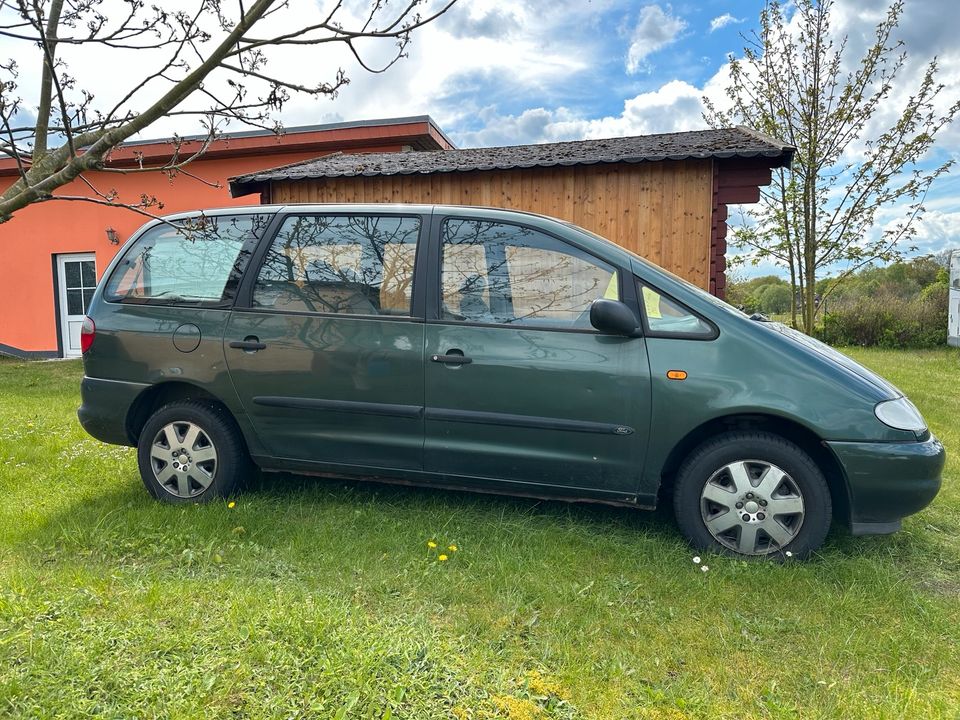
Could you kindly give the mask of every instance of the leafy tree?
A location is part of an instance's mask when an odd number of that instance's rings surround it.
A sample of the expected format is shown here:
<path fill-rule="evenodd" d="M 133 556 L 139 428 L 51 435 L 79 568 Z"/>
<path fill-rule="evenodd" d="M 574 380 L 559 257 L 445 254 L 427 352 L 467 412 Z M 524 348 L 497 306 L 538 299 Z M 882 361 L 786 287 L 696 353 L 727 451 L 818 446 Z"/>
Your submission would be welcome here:
<path fill-rule="evenodd" d="M 849 277 L 824 311 L 822 328 L 817 329 L 825 341 L 841 345 L 873 345 L 887 347 L 938 347 L 946 344 L 948 308 L 948 273 L 937 261 L 936 256 L 927 256 L 882 267 L 869 267 Z"/>
<path fill-rule="evenodd" d="M 302 85 L 270 72 L 267 59 L 272 49 L 299 50 L 302 63 L 309 63 L 311 48 L 337 46 L 345 48 L 365 72 L 383 72 L 405 55 L 412 32 L 444 14 L 457 0 L 438 0 L 441 4 L 420 15 L 432 0 L 404 0 L 398 6 L 379 0 L 362 0 L 359 6 L 333 0 L 326 10 L 311 6 L 311 15 L 304 17 L 286 0 L 235 0 L 184 0 L 171 9 L 168 3 L 149 4 L 138 0 L 5 0 L 0 3 L 0 36 L 19 49 L 13 58 L 0 62 L 0 155 L 15 159 L 20 177 L 0 196 L 0 223 L 31 203 L 53 199 L 69 199 L 143 209 L 157 204 L 156 198 L 145 197 L 133 205 L 119 202 L 115 190 L 95 187 L 83 174 L 93 169 L 120 173 L 162 171 L 170 174 L 187 173 L 186 166 L 204 152 L 229 121 L 281 131 L 271 118 L 294 93 L 333 97 L 349 80 L 344 69 L 317 67 L 317 84 Z M 181 152 L 182 141 L 174 136 L 170 161 L 157 167 L 118 168 L 108 165 L 109 154 L 118 145 L 166 116 L 196 116 L 207 133 L 199 152 Z M 73 68 L 95 64 L 99 74 L 109 74 L 112 67 L 133 63 L 144 70 L 129 88 L 115 88 L 113 98 L 97 99 L 90 77 L 79 76 Z M 23 88 L 18 85 L 21 64 L 26 57 L 41 65 L 40 83 Z M 79 177 L 89 188 L 89 196 L 66 196 L 56 191 Z M 376 64 L 364 57 L 376 50 L 381 58 Z M 381 52 L 384 41 L 393 46 L 387 54 Z"/>
<path fill-rule="evenodd" d="M 790 310 L 792 294 L 789 284 L 783 283 L 767 285 L 763 288 L 759 296 L 760 305 L 763 312 L 773 314 L 781 314 Z"/>
<path fill-rule="evenodd" d="M 831 296 L 835 302 L 850 298 L 854 298 L 883 295 L 907 299 L 914 297 L 929 285 L 934 284 L 947 275 L 946 269 L 940 264 L 935 256 L 922 256 L 906 261 L 897 262 L 881 267 L 867 267 L 854 274 L 848 275 L 841 286 L 835 288 Z M 822 295 L 827 292 L 835 281 L 831 276 L 817 281 L 817 292 Z"/>
<path fill-rule="evenodd" d="M 795 327 L 799 313 L 804 330 L 812 332 L 817 311 L 817 276 L 838 264 L 844 267 L 821 293 L 825 299 L 853 273 L 872 262 L 900 259 L 924 211 L 923 201 L 932 183 L 952 166 L 952 159 L 931 167 L 924 166 L 939 132 L 951 123 L 960 108 L 960 102 L 951 102 L 945 111 L 937 109 L 944 86 L 937 81 L 938 59 L 930 59 L 919 83 L 910 93 L 893 123 L 880 132 L 873 132 L 881 110 L 886 110 L 907 56 L 902 43 L 893 38 L 904 7 L 902 0 L 894 2 L 876 28 L 874 39 L 859 59 L 847 57 L 848 38 L 831 39 L 832 0 L 797 0 L 786 7 L 773 1 L 762 10 L 759 30 L 745 37 L 744 56 L 730 61 L 729 109 L 721 109 L 705 97 L 705 119 L 714 127 L 740 123 L 785 140 L 797 148 L 792 168 L 775 170 L 772 184 L 763 192 L 760 205 L 748 212 L 754 221 L 735 232 L 736 242 L 754 251 L 755 260 L 770 259 L 788 268 L 793 289 L 791 311 Z M 874 227 L 878 210 L 901 203 L 906 207 L 901 219 L 883 231 Z"/>
<path fill-rule="evenodd" d="M 789 301 L 790 285 L 783 279 L 774 275 L 758 277 L 743 281 L 735 281 L 727 287 L 727 301 L 749 313 L 758 312 L 771 312 L 782 313 L 789 310 Z M 773 310 L 766 307 L 764 301 L 764 296 L 772 288 L 783 288 L 787 298 L 786 306 L 781 309 Z M 775 303 L 778 307 L 780 303 Z"/>

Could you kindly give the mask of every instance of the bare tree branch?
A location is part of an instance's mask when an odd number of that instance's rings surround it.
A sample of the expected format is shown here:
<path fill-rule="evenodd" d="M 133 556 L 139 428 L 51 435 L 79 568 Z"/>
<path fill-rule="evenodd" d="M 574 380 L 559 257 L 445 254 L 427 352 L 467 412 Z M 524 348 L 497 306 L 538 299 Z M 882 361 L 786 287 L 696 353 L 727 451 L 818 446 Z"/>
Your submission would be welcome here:
<path fill-rule="evenodd" d="M 745 39 L 744 58 L 732 60 L 727 97 L 730 109 L 721 111 L 706 98 L 704 118 L 713 126 L 744 124 L 785 139 L 798 148 L 792 168 L 774 174 L 770 190 L 764 193 L 760 207 L 747 211 L 751 222 L 736 232 L 736 240 L 758 259 L 772 259 L 788 268 L 805 331 L 813 332 L 818 310 L 818 276 L 839 264 L 840 272 L 824 291 L 829 294 L 858 268 L 873 262 L 900 259 L 923 214 L 925 196 L 934 182 L 953 167 L 953 160 L 935 162 L 930 159 L 938 134 L 950 125 L 960 110 L 960 100 L 953 99 L 941 110 L 944 86 L 937 81 L 937 59 L 933 58 L 913 93 L 887 130 L 870 135 L 879 113 L 888 103 L 907 58 L 901 42 L 892 40 L 903 11 L 903 0 L 893 0 L 861 59 L 844 58 L 848 38 L 833 39 L 830 27 L 833 0 L 797 0 L 789 5 L 770 2 L 761 13 L 761 29 Z M 887 230 L 875 226 L 880 211 L 907 202 L 901 221 Z M 797 307 L 792 310 L 796 326 Z"/>
<path fill-rule="evenodd" d="M 102 10 L 102 0 L 0 0 L 0 36 L 21 45 L 25 54 L 40 52 L 41 80 L 27 104 L 39 110 L 35 124 L 27 127 L 18 113 L 26 104 L 17 83 L 17 64 L 0 61 L 0 121 L 6 140 L 0 143 L 0 154 L 15 159 L 19 177 L 0 195 L 0 223 L 31 203 L 61 198 L 78 200 L 75 194 L 59 195 L 60 189 L 76 180 L 102 203 L 121 204 L 114 195 L 99 192 L 84 174 L 94 171 L 119 173 L 160 172 L 206 182 L 185 168 L 202 156 L 230 121 L 281 132 L 274 115 L 295 94 L 333 97 L 350 80 L 342 67 L 331 67 L 324 79 L 303 83 L 270 71 L 267 56 L 271 47 L 286 45 L 301 46 L 305 53 L 318 46 L 343 45 L 362 71 L 382 73 L 405 56 L 413 33 L 446 13 L 456 0 L 407 0 L 398 6 L 374 0 L 356 22 L 342 19 L 347 13 L 341 0 L 336 1 L 320 22 L 304 25 L 299 17 L 291 16 L 286 28 L 258 38 L 251 33 L 269 17 L 271 29 L 290 8 L 286 0 L 253 0 L 228 7 L 222 0 L 195 0 L 188 12 L 127 0 L 121 13 Z M 184 154 L 181 140 L 173 138 L 169 157 L 151 165 L 139 159 L 133 167 L 111 164 L 112 150 L 163 118 L 197 116 L 205 130 L 199 149 Z M 109 105 L 96 98 L 88 79 L 76 76 L 58 49 L 75 53 L 85 50 L 113 53 L 143 52 L 136 59 L 146 68 L 136 83 L 119 91 Z M 362 40 L 392 43 L 392 55 L 379 63 L 368 62 L 355 42 Z M 419 14 L 430 3 L 435 3 L 433 11 Z M 143 211 L 143 199 L 130 207 Z"/>

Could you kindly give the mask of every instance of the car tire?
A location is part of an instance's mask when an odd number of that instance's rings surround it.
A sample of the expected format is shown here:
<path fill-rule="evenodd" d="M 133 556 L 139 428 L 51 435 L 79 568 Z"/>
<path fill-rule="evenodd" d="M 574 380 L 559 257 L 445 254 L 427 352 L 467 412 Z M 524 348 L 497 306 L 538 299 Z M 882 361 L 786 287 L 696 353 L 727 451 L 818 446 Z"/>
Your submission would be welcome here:
<path fill-rule="evenodd" d="M 781 558 L 788 557 L 805 558 L 822 544 L 830 528 L 832 509 L 830 493 L 822 472 L 810 457 L 794 444 L 777 435 L 761 432 L 730 432 L 715 437 L 698 447 L 680 466 L 674 488 L 674 513 L 681 532 L 695 548 L 739 556 Z"/>
<path fill-rule="evenodd" d="M 140 434 L 138 444 L 138 465 L 144 485 L 154 498 L 171 503 L 198 503 L 226 497 L 240 488 L 251 472 L 252 465 L 239 429 L 227 410 L 218 405 L 192 401 L 182 401 L 163 406 L 148 419 Z"/>

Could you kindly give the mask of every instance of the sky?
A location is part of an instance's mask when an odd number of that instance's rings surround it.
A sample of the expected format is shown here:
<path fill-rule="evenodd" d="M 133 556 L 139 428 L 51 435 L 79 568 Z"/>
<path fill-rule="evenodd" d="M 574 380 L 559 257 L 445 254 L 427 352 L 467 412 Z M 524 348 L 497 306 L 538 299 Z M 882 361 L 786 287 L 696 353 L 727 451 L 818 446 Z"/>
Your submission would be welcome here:
<path fill-rule="evenodd" d="M 332 78 L 338 66 L 343 66 L 352 81 L 332 99 L 295 96 L 285 105 L 279 119 L 287 126 L 429 114 L 459 147 L 505 145 L 704 129 L 702 97 L 722 99 L 730 55 L 742 55 L 743 35 L 758 27 L 763 2 L 755 0 L 704 0 L 676 3 L 611 0 L 462 0 L 441 18 L 417 32 L 405 58 L 382 74 L 366 74 L 343 49 L 306 47 L 269 50 L 270 71 L 292 81 L 310 83 Z M 898 35 L 909 54 L 900 85 L 883 108 L 877 122 L 891 119 L 909 101 L 908 91 L 931 56 L 939 56 L 944 101 L 960 98 L 960 4 L 953 0 L 906 0 Z M 922 254 L 960 246 L 960 167 L 934 186 L 915 242 Z M 75 52 L 69 59 L 71 71 L 104 102 L 143 77 L 144 53 L 133 63 L 112 55 Z M 848 36 L 848 55 L 852 58 L 868 42 L 888 3 L 878 0 L 837 0 L 833 15 L 834 33 Z M 325 0 L 291 0 L 289 9 L 272 20 L 278 25 L 316 16 Z M 20 87 L 29 87 L 36 64 L 27 60 L 24 49 L 0 38 L 0 56 L 21 58 Z M 932 162 L 950 157 L 960 159 L 960 124 L 944 132 Z M 180 118 L 158 123 L 143 135 L 157 138 L 171 131 L 197 133 L 196 119 Z M 371 61 L 388 57 L 393 48 L 382 41 L 359 49 Z M 891 209 L 878 217 L 878 225 L 894 222 L 901 209 Z M 347 14 L 367 3 L 347 0 Z M 748 274 L 771 270 L 763 265 Z"/>

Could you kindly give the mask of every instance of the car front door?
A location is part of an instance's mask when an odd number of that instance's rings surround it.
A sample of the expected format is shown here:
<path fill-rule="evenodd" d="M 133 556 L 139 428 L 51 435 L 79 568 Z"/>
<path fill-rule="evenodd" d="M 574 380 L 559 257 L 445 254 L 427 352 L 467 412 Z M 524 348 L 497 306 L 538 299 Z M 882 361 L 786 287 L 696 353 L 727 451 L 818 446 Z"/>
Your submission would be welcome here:
<path fill-rule="evenodd" d="M 420 215 L 358 214 L 292 214 L 285 217 L 275 235 L 254 260 L 225 333 L 224 342 L 231 376 L 253 427 L 268 453 L 275 458 L 363 467 L 418 470 L 422 468 L 423 420 L 423 316 L 416 318 L 413 283 L 418 241 L 425 220 Z"/>
<path fill-rule="evenodd" d="M 644 339 L 604 335 L 590 327 L 590 303 L 600 297 L 620 299 L 621 274 L 615 267 L 564 240 L 537 229 L 516 224 L 457 217 L 436 218 L 439 252 L 433 268 L 426 327 L 426 410 L 424 461 L 426 471 L 457 477 L 475 487 L 539 494 L 560 494 L 616 500 L 634 499 L 641 473 L 649 429 L 650 381 Z"/>

